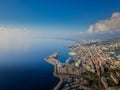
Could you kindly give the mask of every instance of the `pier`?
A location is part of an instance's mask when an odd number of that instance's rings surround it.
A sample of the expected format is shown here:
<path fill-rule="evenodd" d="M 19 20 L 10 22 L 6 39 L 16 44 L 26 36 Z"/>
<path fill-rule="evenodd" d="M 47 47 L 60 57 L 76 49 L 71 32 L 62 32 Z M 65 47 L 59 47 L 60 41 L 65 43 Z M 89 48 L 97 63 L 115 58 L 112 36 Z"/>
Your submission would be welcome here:
<path fill-rule="evenodd" d="M 54 77 L 56 77 L 60 79 L 59 83 L 57 84 L 53 90 L 59 90 L 63 83 L 63 80 L 61 75 L 58 75 L 58 71 L 57 67 L 58 63 L 61 63 L 56 59 L 58 55 L 58 53 L 53 53 L 55 54 L 51 55 L 47 58 L 45 58 L 45 61 L 49 63 L 54 66 L 54 72 L 53 73 Z"/>

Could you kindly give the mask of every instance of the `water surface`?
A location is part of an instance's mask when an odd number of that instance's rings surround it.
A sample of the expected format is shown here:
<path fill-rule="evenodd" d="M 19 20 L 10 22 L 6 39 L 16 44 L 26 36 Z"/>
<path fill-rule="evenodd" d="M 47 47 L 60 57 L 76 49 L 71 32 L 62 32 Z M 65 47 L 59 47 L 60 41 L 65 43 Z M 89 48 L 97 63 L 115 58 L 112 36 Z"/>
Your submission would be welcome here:
<path fill-rule="evenodd" d="M 32 39 L 27 40 L 24 40 L 24 42 L 18 42 L 20 41 L 14 42 L 7 42 L 7 45 L 6 42 L 1 45 L 0 50 L 0 90 L 50 90 L 58 83 L 59 79 L 55 78 L 53 75 L 53 66 L 44 61 L 44 58 L 48 56 L 57 51 L 60 53 L 59 58 L 61 62 L 65 62 L 65 60 L 69 57 L 67 53 L 69 52 L 69 49 L 65 47 L 74 42 L 70 41 L 64 40 L 46 39 Z"/>

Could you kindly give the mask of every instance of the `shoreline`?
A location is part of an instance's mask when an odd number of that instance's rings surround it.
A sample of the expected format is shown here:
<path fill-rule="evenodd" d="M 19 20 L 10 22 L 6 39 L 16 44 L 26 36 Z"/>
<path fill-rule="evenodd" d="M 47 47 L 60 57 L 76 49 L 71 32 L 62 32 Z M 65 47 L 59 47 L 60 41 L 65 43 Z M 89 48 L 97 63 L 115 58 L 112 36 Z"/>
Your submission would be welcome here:
<path fill-rule="evenodd" d="M 63 80 L 61 75 L 60 77 L 57 73 L 57 64 L 55 62 L 51 61 L 49 61 L 49 60 L 45 58 L 44 60 L 48 63 L 52 65 L 53 65 L 54 69 L 53 74 L 53 76 L 59 79 L 59 81 L 55 87 L 54 86 L 53 90 L 59 90 L 61 87 L 63 83 Z"/>

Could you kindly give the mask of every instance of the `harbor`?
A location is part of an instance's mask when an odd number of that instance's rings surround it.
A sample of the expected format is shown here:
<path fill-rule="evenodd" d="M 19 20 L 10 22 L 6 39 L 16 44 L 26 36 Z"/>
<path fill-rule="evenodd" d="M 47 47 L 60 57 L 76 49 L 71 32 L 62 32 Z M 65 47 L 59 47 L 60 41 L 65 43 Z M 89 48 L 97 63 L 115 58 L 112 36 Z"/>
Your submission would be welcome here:
<path fill-rule="evenodd" d="M 63 86 L 67 83 L 66 82 L 70 81 L 68 82 L 72 82 L 74 80 L 72 79 L 79 78 L 80 77 L 80 73 L 79 75 L 77 71 L 76 73 L 76 70 L 73 70 L 73 65 L 71 64 L 71 60 L 69 57 L 66 61 L 66 63 L 61 63 L 58 59 L 57 61 L 58 55 L 58 53 L 55 53 L 51 55 L 46 58 L 45 59 L 46 62 L 54 66 L 54 69 L 53 76 L 59 78 L 60 81 L 59 82 L 54 88 L 53 90 L 61 90 L 62 87 L 65 87 Z M 62 90 L 65 90 L 70 87 L 66 87 L 63 89 Z"/>

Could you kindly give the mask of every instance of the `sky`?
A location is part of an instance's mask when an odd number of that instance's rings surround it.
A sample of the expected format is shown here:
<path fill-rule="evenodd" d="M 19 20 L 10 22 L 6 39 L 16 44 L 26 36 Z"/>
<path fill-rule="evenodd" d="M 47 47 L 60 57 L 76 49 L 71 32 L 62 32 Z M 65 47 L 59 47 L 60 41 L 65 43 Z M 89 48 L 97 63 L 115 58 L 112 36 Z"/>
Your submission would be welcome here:
<path fill-rule="evenodd" d="M 49 37 L 56 37 L 63 36 L 74 37 L 74 36 L 78 37 L 83 35 L 87 36 L 90 32 L 89 36 L 92 33 L 111 32 L 109 33 L 116 31 L 120 31 L 120 25 L 119 21 L 120 17 L 120 0 L 0 0 L 0 33 L 1 38 L 6 37 L 17 36 L 26 37 L 26 35 L 34 36 Z M 114 22 L 116 22 L 115 25 L 114 24 L 113 26 Z"/>

